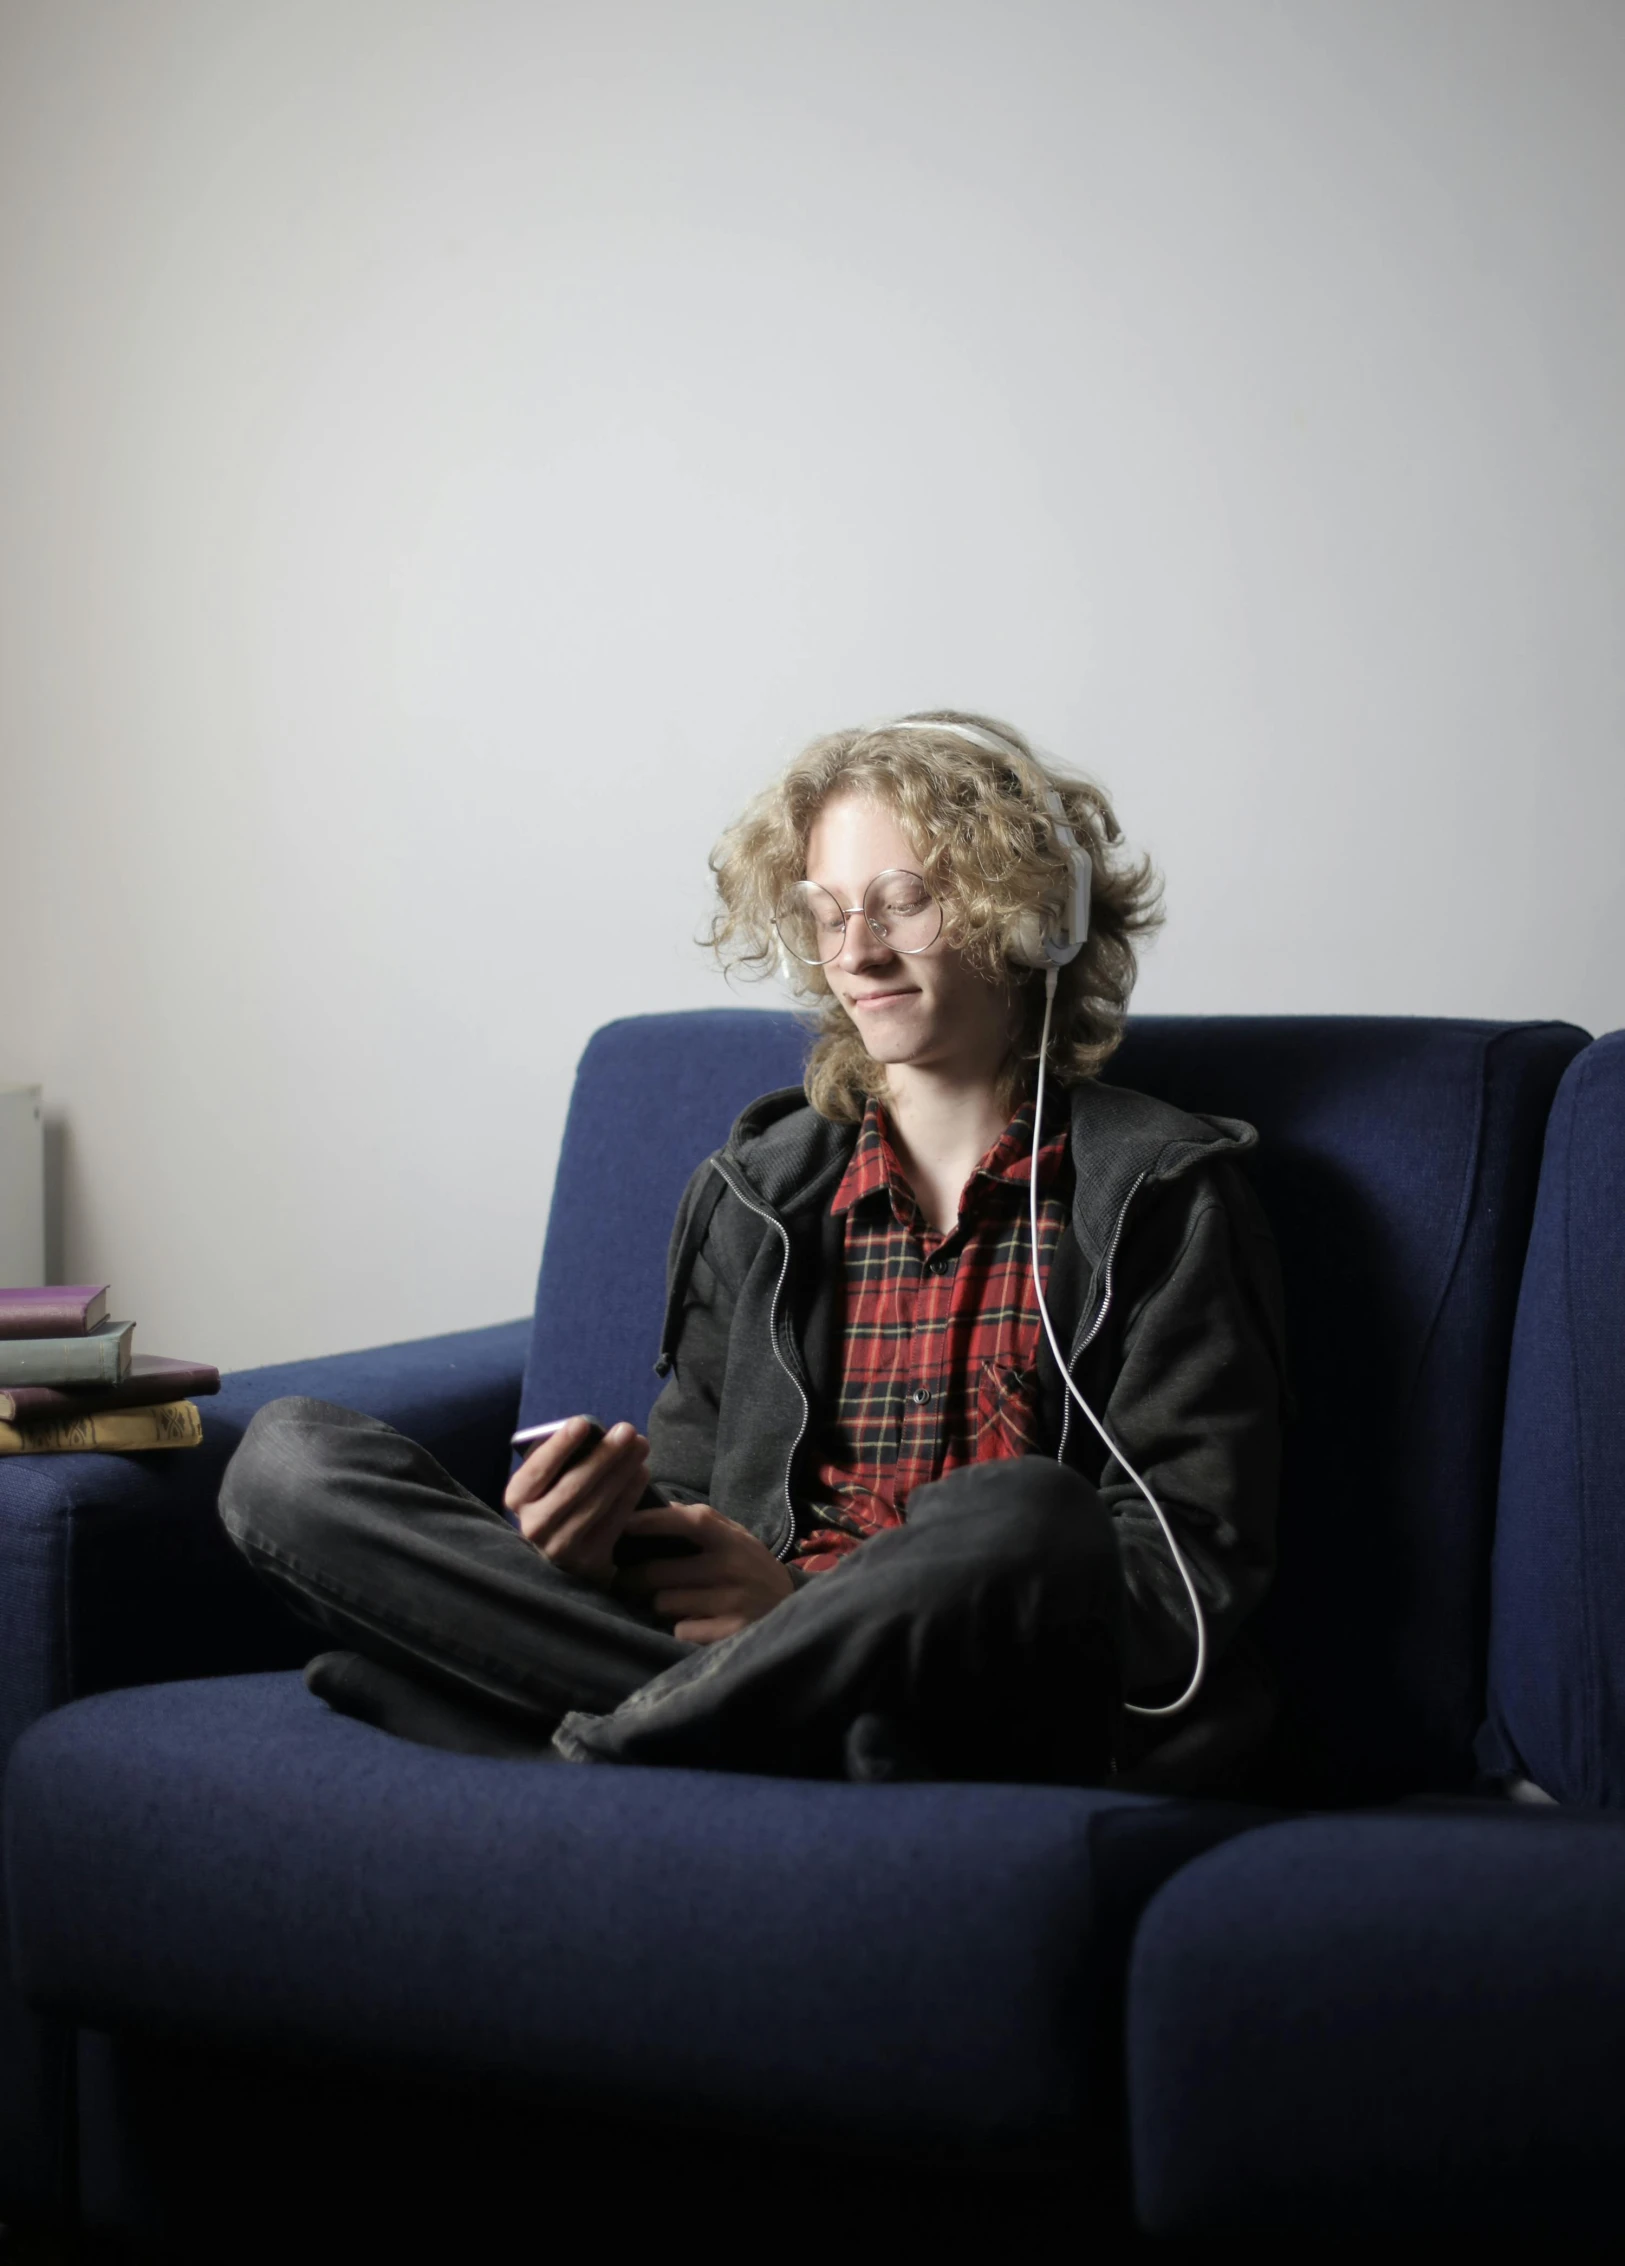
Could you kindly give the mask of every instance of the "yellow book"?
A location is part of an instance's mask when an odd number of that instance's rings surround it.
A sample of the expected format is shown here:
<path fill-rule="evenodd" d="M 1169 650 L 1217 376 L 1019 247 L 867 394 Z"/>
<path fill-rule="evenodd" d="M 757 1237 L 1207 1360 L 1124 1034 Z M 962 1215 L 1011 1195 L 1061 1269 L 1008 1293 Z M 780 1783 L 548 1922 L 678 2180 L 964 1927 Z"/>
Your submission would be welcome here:
<path fill-rule="evenodd" d="M 202 1441 L 202 1422 L 196 1403 L 186 1399 L 146 1406 L 113 1410 L 82 1416 L 49 1416 L 22 1423 L 0 1422 L 0 1455 L 95 1451 L 120 1452 L 193 1447 Z"/>

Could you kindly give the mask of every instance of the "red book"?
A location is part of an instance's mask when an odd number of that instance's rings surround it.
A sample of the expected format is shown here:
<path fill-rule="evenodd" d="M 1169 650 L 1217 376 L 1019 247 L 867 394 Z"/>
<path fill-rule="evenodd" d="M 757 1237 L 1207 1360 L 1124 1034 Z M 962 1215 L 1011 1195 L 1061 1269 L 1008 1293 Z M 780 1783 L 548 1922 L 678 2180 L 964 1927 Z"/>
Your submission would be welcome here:
<path fill-rule="evenodd" d="M 0 1288 L 0 1340 L 83 1336 L 107 1318 L 107 1286 L 56 1286 L 37 1288 Z"/>
<path fill-rule="evenodd" d="M 221 1373 L 213 1366 L 165 1357 L 134 1355 L 126 1378 L 115 1385 L 79 1387 L 16 1385 L 0 1390 L 0 1421 L 9 1422 L 47 1417 L 86 1416 L 116 1409 L 156 1405 L 182 1398 L 218 1393 Z"/>

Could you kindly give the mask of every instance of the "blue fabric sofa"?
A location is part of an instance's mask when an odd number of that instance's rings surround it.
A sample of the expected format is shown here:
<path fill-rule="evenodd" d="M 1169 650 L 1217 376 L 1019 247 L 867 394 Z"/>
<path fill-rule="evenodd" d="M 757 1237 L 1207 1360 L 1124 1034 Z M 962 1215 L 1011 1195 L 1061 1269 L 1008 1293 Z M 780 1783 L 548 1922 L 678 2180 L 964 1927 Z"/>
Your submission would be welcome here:
<path fill-rule="evenodd" d="M 1292 1832 L 1355 1832 L 1368 1822 L 1091 1790 L 975 1786 L 853 1787 L 480 1760 L 411 1747 L 325 1711 L 291 1670 L 321 1644 L 257 1589 L 223 1541 L 212 1507 L 222 1467 L 254 1408 L 285 1392 L 314 1393 L 388 1417 L 494 1501 L 515 1416 L 648 1411 L 668 1226 L 683 1180 L 753 1094 L 799 1080 L 801 1034 L 787 1016 L 725 1011 L 612 1024 L 585 1051 L 568 1120 L 532 1323 L 230 1377 L 191 1455 L 52 1459 L 0 1468 L 0 1545 L 10 1993 L 0 2011 L 0 2208 L 77 2207 L 86 2225 L 204 2256 L 272 2255 L 342 2221 L 525 2204 L 540 2130 L 567 2161 L 691 2176 L 696 2134 L 743 2150 L 776 2198 L 920 2197 L 920 2166 L 963 2226 L 976 2196 L 1093 2180 L 1100 2210 L 1127 2209 L 1122 1990 L 1135 1928 L 1184 1882 Z M 1509 1354 L 1548 1111 L 1585 1035 L 1569 1027 L 1404 1020 L 1142 1018 L 1110 1074 L 1187 1106 L 1250 1118 L 1263 1133 L 1256 1180 L 1283 1249 L 1297 1408 L 1285 1480 L 1280 1574 L 1265 1626 L 1283 1692 L 1280 1800 L 1330 1806 L 1469 1796 L 1484 1716 L 1491 1548 Z M 1152 2181 L 1139 2204 L 1150 2223 L 1173 2222 Z"/>
<path fill-rule="evenodd" d="M 1625 2047 L 1625 1557 L 1625 1032 L 1591 1045 L 1564 1074 L 1552 1114 L 1512 1348 L 1489 1615 L 1489 1697 L 1479 1753 L 1487 1769 L 1551 1800 L 1424 1805 L 1274 1823 L 1191 1864 L 1153 1897 L 1136 1936 L 1128 1994 L 1127 2047 L 1135 2181 L 1141 2222 L 1163 2234 L 1205 2237 L 1446 2230 L 1588 2242 L 1617 2238 Z"/>

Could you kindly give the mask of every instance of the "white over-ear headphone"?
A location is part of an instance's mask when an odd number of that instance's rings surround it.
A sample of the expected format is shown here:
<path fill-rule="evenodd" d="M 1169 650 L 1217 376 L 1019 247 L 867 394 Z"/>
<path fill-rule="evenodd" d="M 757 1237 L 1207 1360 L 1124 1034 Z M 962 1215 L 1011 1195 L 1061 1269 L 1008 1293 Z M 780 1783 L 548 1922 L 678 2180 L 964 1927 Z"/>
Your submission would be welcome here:
<path fill-rule="evenodd" d="M 1058 791 L 1046 784 L 1044 798 L 1052 830 L 1067 860 L 1070 876 L 1066 900 L 1048 914 L 1036 952 L 1015 945 L 1011 954 L 1025 965 L 1060 968 L 1074 959 L 1083 948 L 1089 933 L 1093 869 L 1091 859 L 1077 842 Z M 954 735 L 1006 759 L 1021 762 L 1023 750 L 986 727 L 911 715 L 900 720 L 889 729 L 917 729 Z"/>
<path fill-rule="evenodd" d="M 1049 1038 L 1059 970 L 1077 956 L 1088 938 L 1091 903 L 1092 862 L 1076 840 L 1058 792 L 1046 785 L 1045 796 L 1054 832 L 1068 859 L 1072 884 L 1066 905 L 1048 917 L 1038 954 L 1013 953 L 1026 964 L 1045 968 L 1045 1006 L 1036 1077 L 1032 1168 L 1029 1174 L 1030 1266 L 1042 1326 L 1066 1389 L 1153 1513 L 1180 1576 L 1193 1611 L 1196 1634 L 1195 1666 L 1185 1691 L 1174 1701 L 1158 1708 L 1124 1704 L 1128 1713 L 1144 1717 L 1168 1717 L 1182 1712 L 1194 1700 L 1204 1681 L 1208 1653 L 1205 1621 L 1195 1582 L 1159 1502 L 1076 1386 L 1047 1309 L 1038 1264 L 1039 1237 L 1037 1156 L 1040 1145 Z M 988 728 L 910 715 L 888 729 L 912 729 L 951 734 L 1008 759 L 1020 759 L 1021 751 Z M 1110 1259 L 1096 1327 L 1110 1297 Z"/>

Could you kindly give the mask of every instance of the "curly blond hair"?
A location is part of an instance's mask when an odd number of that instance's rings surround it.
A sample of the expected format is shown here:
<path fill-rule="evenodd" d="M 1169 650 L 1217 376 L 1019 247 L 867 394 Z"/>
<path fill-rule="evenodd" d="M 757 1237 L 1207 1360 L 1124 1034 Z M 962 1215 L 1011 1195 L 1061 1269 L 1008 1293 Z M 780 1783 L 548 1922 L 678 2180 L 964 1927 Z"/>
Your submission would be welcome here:
<path fill-rule="evenodd" d="M 706 939 L 726 970 L 763 977 L 781 966 L 773 916 L 805 873 L 807 840 L 820 809 L 833 798 L 854 793 L 873 797 L 893 813 L 917 848 L 922 878 L 943 906 L 945 941 L 988 980 L 1010 983 L 1018 1012 L 1002 1083 L 1010 1107 L 1032 1088 L 1042 1027 L 1043 973 L 1012 955 L 1037 953 L 1047 913 L 1064 902 L 1070 882 L 1066 856 L 1053 830 L 1045 798 L 1053 788 L 1094 871 L 1090 931 L 1085 949 L 1060 971 L 1048 1053 L 1049 1076 L 1066 1085 L 1096 1074 L 1118 1045 L 1137 969 L 1135 940 L 1161 923 L 1161 886 L 1148 858 L 1129 852 L 1106 796 L 1092 781 L 1053 770 L 1008 724 L 971 712 L 939 709 L 893 724 L 834 732 L 813 741 L 723 835 L 710 859 L 720 901 Z M 885 1069 L 871 1058 L 820 968 L 787 963 L 788 980 L 814 1015 L 817 1037 L 805 1075 L 807 1098 L 822 1115 L 845 1123 L 861 1119 L 867 1096 L 885 1097 Z"/>

